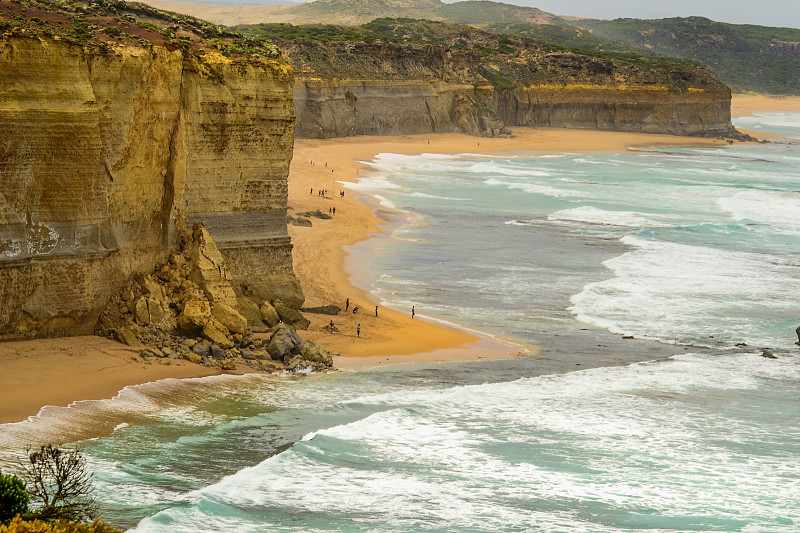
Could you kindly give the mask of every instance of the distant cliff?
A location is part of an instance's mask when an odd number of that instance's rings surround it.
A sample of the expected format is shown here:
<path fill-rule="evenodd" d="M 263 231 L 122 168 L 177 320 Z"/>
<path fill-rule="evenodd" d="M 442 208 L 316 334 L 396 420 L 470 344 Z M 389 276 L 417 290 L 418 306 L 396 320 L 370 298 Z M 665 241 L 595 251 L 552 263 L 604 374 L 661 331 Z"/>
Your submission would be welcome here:
<path fill-rule="evenodd" d="M 238 294 L 258 302 L 277 297 L 299 308 L 304 298 L 292 270 L 291 246 L 286 227 L 287 174 L 293 147 L 292 69 L 268 48 L 247 52 L 248 42 L 233 42 L 210 25 L 200 29 L 216 39 L 207 39 L 196 32 L 202 22 L 160 14 L 151 8 L 120 2 L 74 4 L 71 12 L 40 3 L 1 2 L 0 13 L 0 154 L 0 339 L 92 332 L 98 316 L 112 295 L 136 274 L 149 273 L 176 248 L 177 229 L 202 220 L 228 262 Z"/>
<path fill-rule="evenodd" d="M 458 131 L 487 137 L 502 134 L 505 126 L 541 126 L 704 136 L 736 136 L 730 121 L 730 90 L 710 71 L 695 63 L 654 56 L 614 59 L 563 49 L 521 37 L 493 35 L 467 26 L 403 19 L 380 19 L 358 28 L 263 25 L 237 29 L 273 40 L 296 70 L 294 93 L 298 136 L 320 138 L 363 134 L 384 135 Z"/>

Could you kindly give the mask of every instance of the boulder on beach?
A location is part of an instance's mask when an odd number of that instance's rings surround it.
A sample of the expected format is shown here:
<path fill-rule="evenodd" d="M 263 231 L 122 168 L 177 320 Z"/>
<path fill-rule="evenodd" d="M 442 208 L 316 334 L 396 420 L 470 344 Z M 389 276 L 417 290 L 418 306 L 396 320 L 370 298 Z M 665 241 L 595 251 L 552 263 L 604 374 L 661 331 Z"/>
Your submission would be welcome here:
<path fill-rule="evenodd" d="M 329 214 L 325 213 L 318 209 L 315 211 L 310 211 L 298 213 L 298 217 L 314 217 L 322 219 L 330 219 L 333 217 Z"/>
<path fill-rule="evenodd" d="M 273 328 L 270 340 L 267 346 L 267 352 L 273 360 L 286 360 L 287 356 L 296 355 L 301 352 L 304 341 L 298 335 L 294 328 L 286 324 L 279 324 Z"/>
<path fill-rule="evenodd" d="M 235 308 L 223 303 L 218 303 L 213 306 L 212 313 L 213 317 L 221 324 L 227 328 L 232 333 L 244 334 L 247 329 L 247 321 Z"/>
<path fill-rule="evenodd" d="M 313 368 L 320 370 L 325 368 L 329 368 L 333 366 L 333 360 L 331 354 L 321 343 L 312 341 L 306 341 L 302 348 L 301 354 L 304 360 L 312 364 Z"/>
<path fill-rule="evenodd" d="M 247 320 L 247 324 L 250 330 L 257 333 L 266 333 L 270 328 L 262 321 L 262 317 L 259 305 L 257 303 L 246 297 L 241 297 L 236 299 L 238 304 L 237 308 L 240 314 Z"/>

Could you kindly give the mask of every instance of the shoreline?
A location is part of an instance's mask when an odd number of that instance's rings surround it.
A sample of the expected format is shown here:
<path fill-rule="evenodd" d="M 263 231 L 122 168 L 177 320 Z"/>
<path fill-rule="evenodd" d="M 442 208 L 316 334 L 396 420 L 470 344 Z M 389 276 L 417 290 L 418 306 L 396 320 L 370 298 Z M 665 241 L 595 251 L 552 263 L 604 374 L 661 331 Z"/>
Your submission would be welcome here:
<path fill-rule="evenodd" d="M 406 314 L 380 306 L 380 317 L 375 320 L 373 297 L 366 288 L 366 275 L 346 264 L 354 246 L 376 236 L 388 237 L 389 219 L 397 213 L 383 206 L 369 206 L 369 198 L 347 189 L 343 200 L 336 195 L 343 187 L 339 182 L 353 183 L 377 153 L 390 152 L 412 155 L 421 153 L 548 154 L 619 151 L 634 147 L 687 145 L 702 146 L 727 145 L 723 140 L 676 136 L 543 128 L 512 128 L 517 136 L 511 139 L 478 138 L 459 134 L 426 134 L 392 137 L 355 137 L 324 140 L 297 139 L 289 179 L 289 205 L 297 212 L 336 206 L 339 212 L 332 220 L 313 219 L 313 228 L 289 226 L 295 249 L 295 269 L 307 296 L 306 307 L 333 304 L 344 307 L 344 297 L 363 307 L 364 313 L 332 316 L 304 313 L 313 322 L 303 338 L 322 341 L 331 351 L 344 354 L 333 358 L 336 367 L 346 370 L 361 370 L 397 364 L 512 358 L 522 352 L 536 354 L 536 348 L 421 319 L 424 310 L 413 320 Z M 0 401 L 0 425 L 25 421 L 41 412 L 44 405 L 63 408 L 82 401 L 112 399 L 127 387 L 174 378 L 179 380 L 223 374 L 218 370 L 180 361 L 146 363 L 136 357 L 138 350 L 107 339 L 87 336 L 0 343 Z M 800 98 L 734 95 L 733 116 L 744 116 L 748 111 L 800 111 Z M 323 329 L 332 318 L 341 332 L 330 334 Z M 319 186 L 329 189 L 328 199 L 315 196 Z M 362 322 L 362 337 L 358 338 L 353 329 Z"/>
<path fill-rule="evenodd" d="M 63 407 L 79 401 L 99 400 L 112 398 L 127 386 L 143 384 L 170 378 L 196 378 L 220 374 L 218 369 L 205 367 L 184 361 L 167 359 L 148 362 L 137 356 L 140 350 L 109 339 L 89 335 L 85 336 L 0 342 L 0 358 L 1 364 L 0 380 L 0 424 L 15 423 L 36 416 L 46 407 Z"/>
<path fill-rule="evenodd" d="M 521 345 L 513 339 L 495 339 L 486 334 L 411 318 L 408 314 L 382 307 L 379 320 L 371 314 L 378 302 L 370 290 L 366 267 L 361 266 L 368 258 L 365 244 L 371 240 L 396 238 L 391 235 L 409 215 L 381 204 L 374 196 L 350 188 L 370 167 L 370 163 L 378 153 L 422 154 L 533 155 L 624 151 L 633 148 L 660 146 L 727 146 L 726 140 L 636 133 L 548 128 L 512 128 L 514 138 L 478 138 L 460 134 L 425 134 L 384 137 L 365 136 L 320 140 L 299 138 L 295 143 L 295 155 L 290 169 L 289 196 L 290 214 L 338 208 L 331 220 L 312 218 L 312 227 L 290 226 L 295 270 L 306 296 L 306 308 L 333 304 L 344 308 L 346 298 L 368 311 L 357 316 L 341 313 L 337 316 L 306 314 L 311 323 L 303 337 L 324 343 L 330 351 L 342 353 L 333 360 L 338 368 L 359 370 L 394 364 L 421 362 L 510 358 L 518 354 L 535 355 L 539 350 L 536 346 Z M 339 332 L 332 334 L 326 327 L 332 319 Z M 356 337 L 355 330 L 359 322 L 362 326 L 361 338 Z M 317 192 L 320 188 L 329 191 L 323 199 Z M 345 198 L 338 196 L 345 189 Z"/>

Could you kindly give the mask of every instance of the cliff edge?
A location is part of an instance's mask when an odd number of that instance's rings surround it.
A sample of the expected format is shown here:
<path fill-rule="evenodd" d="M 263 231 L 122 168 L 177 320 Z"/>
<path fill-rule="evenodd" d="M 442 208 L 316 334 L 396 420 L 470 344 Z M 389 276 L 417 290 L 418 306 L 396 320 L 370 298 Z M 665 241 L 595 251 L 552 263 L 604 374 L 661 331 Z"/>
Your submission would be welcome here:
<path fill-rule="evenodd" d="M 64 3 L 0 1 L 0 294 L 0 339 L 91 333 L 105 304 L 133 277 L 150 273 L 176 249 L 180 229 L 202 221 L 226 260 L 237 296 L 260 302 L 276 298 L 298 309 L 304 297 L 292 269 L 290 240 L 286 228 L 287 176 L 292 154 L 295 122 L 292 103 L 293 71 L 272 45 L 241 37 L 196 19 L 163 13 L 142 4 L 100 0 Z"/>
<path fill-rule="evenodd" d="M 491 34 L 469 26 L 410 19 L 377 19 L 360 27 L 267 25 L 236 27 L 249 35 L 267 38 L 279 46 L 296 71 L 294 94 L 298 137 L 318 138 L 357 135 L 390 135 L 438 132 L 460 132 L 482 136 L 503 135 L 505 126 L 539 126 L 719 137 L 738 136 L 730 121 L 730 89 L 719 81 L 715 74 L 698 63 L 659 56 L 628 56 L 612 57 L 567 49 L 520 36 Z"/>

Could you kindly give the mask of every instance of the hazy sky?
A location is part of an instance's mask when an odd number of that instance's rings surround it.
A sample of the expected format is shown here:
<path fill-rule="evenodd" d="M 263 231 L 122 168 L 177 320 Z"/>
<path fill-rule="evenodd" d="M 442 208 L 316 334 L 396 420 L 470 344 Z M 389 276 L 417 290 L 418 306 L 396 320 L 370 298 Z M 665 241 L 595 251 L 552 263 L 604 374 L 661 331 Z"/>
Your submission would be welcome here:
<path fill-rule="evenodd" d="M 755 24 L 771 26 L 784 26 L 800 28 L 800 0 L 502 0 L 508 3 L 536 7 L 545 11 L 559 15 L 570 15 L 591 18 L 617 18 L 621 17 L 644 18 L 659 18 L 681 16 L 702 16 L 718 21 L 742 24 Z M 444 0 L 449 3 L 453 0 Z"/>

